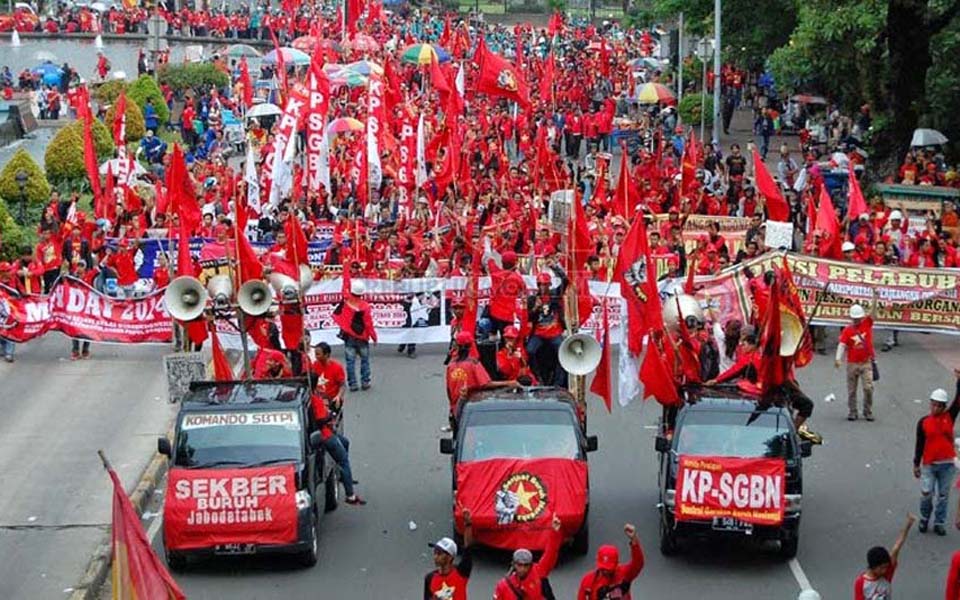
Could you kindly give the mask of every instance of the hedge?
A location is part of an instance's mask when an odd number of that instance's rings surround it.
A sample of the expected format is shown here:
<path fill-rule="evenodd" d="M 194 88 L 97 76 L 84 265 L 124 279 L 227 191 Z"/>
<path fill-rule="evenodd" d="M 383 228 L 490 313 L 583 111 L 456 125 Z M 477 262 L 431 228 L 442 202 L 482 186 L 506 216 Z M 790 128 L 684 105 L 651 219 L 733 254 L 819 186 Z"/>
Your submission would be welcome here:
<path fill-rule="evenodd" d="M 126 89 L 126 83 L 122 80 L 111 80 L 97 86 L 92 94 L 100 105 L 113 104 L 122 90 Z"/>
<path fill-rule="evenodd" d="M 45 168 L 48 181 L 55 185 L 66 184 L 83 189 L 89 189 L 84 160 L 83 127 L 82 121 L 77 121 L 61 129 L 49 144 L 45 156 Z M 102 122 L 94 119 L 93 126 L 94 142 L 99 164 L 113 157 L 114 149 L 112 134 Z"/>
<path fill-rule="evenodd" d="M 127 86 L 127 96 L 128 100 L 133 100 L 144 113 L 148 98 L 152 102 L 153 106 L 157 114 L 159 123 L 163 125 L 169 122 L 170 114 L 162 93 L 153 78 L 147 75 L 142 75 L 134 82 Z"/>
<path fill-rule="evenodd" d="M 677 108 L 680 117 L 684 125 L 691 126 L 698 126 L 700 122 L 701 102 L 703 102 L 705 126 L 712 126 L 713 120 L 713 97 L 710 95 L 705 97 L 701 94 L 690 94 L 684 95 Z"/>
<path fill-rule="evenodd" d="M 146 129 L 143 115 L 137 103 L 132 100 L 128 93 L 126 105 L 125 141 L 129 143 L 132 142 L 138 142 L 145 134 Z M 114 121 L 116 111 L 115 109 L 116 105 L 114 102 L 106 112 L 104 123 L 109 124 L 111 128 Z"/>
<path fill-rule="evenodd" d="M 193 63 L 178 65 L 168 63 L 159 70 L 159 83 L 168 85 L 176 92 L 180 93 L 191 90 L 201 93 L 206 92 L 210 87 L 223 88 L 229 84 L 229 76 L 211 64 Z"/>
<path fill-rule="evenodd" d="M 29 202 L 40 204 L 49 201 L 51 189 L 43 171 L 26 150 L 20 147 L 15 153 L 0 172 L 0 197 L 4 198 L 9 203 L 19 202 L 21 194 L 16 178 L 17 172 L 22 169 L 28 176 L 25 188 L 25 193 Z"/>
<path fill-rule="evenodd" d="M 24 250 L 30 248 L 30 242 L 23 228 L 18 225 L 11 214 L 7 204 L 3 199 L 0 199 L 0 260 L 9 261 L 19 258 Z"/>

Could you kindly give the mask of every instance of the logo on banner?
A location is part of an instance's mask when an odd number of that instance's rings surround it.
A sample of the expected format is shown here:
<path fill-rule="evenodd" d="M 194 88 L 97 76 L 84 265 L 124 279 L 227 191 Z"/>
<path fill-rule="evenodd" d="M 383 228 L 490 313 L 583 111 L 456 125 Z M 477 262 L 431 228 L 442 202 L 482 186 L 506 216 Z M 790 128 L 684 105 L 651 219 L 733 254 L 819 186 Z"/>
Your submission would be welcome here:
<path fill-rule="evenodd" d="M 505 525 L 513 523 L 527 523 L 535 520 L 545 511 L 547 503 L 547 494 L 545 486 L 538 477 L 526 472 L 512 475 L 501 484 L 500 488 L 495 494 L 495 510 L 498 525 Z"/>
<path fill-rule="evenodd" d="M 507 91 L 514 92 L 518 91 L 518 86 L 516 80 L 512 71 L 508 69 L 500 70 L 500 72 L 497 77 L 497 86 Z"/>

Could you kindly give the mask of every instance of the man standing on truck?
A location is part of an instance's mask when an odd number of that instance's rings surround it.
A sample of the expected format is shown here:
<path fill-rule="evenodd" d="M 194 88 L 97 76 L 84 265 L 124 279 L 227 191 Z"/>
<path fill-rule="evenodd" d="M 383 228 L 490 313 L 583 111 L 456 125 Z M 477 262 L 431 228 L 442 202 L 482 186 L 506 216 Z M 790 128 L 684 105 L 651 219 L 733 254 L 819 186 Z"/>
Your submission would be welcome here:
<path fill-rule="evenodd" d="M 314 391 L 327 399 L 335 410 L 339 410 L 343 401 L 343 387 L 345 383 L 345 371 L 343 365 L 331 357 L 331 347 L 325 342 L 321 341 L 314 345 L 315 354 L 310 369 L 314 379 Z"/>
<path fill-rule="evenodd" d="M 526 548 L 517 549 L 513 554 L 513 559 L 510 572 L 497 583 L 493 596 L 493 600 L 548 600 L 554 597 L 547 578 L 555 565 L 557 560 L 562 539 L 560 518 L 554 513 L 551 524 L 552 534 L 540 560 L 534 564 L 532 552 Z"/>
<path fill-rule="evenodd" d="M 624 532 L 628 538 L 630 546 L 631 558 L 630 562 L 626 564 L 619 564 L 619 553 L 617 547 L 609 544 L 601 546 L 598 550 L 597 555 L 596 569 L 585 574 L 581 580 L 577 600 L 610 600 L 616 598 L 627 600 L 631 599 L 630 587 L 632 582 L 640 573 L 644 565 L 644 555 L 636 534 L 635 526 L 629 523 L 624 525 Z"/>
<path fill-rule="evenodd" d="M 470 356 L 470 352 L 474 341 L 474 335 L 468 331 L 459 331 L 454 341 L 456 346 L 454 359 L 446 366 L 446 387 L 449 404 L 449 411 L 450 428 L 454 427 L 458 404 L 467 398 L 473 391 L 502 387 L 514 387 L 518 384 L 514 380 L 506 381 L 493 381 L 480 361 Z"/>
<path fill-rule="evenodd" d="M 945 524 L 948 510 L 949 492 L 955 473 L 954 423 L 960 410 L 960 369 L 955 369 L 954 373 L 958 377 L 955 397 L 948 407 L 948 393 L 942 387 L 932 391 L 929 398 L 930 413 L 919 419 L 916 429 L 916 441 L 913 465 L 913 475 L 921 480 L 921 495 L 919 531 L 923 533 L 927 532 L 931 512 L 934 512 L 934 532 L 941 537 L 946 535 Z M 937 494 L 935 512 L 933 498 L 935 486 Z"/>

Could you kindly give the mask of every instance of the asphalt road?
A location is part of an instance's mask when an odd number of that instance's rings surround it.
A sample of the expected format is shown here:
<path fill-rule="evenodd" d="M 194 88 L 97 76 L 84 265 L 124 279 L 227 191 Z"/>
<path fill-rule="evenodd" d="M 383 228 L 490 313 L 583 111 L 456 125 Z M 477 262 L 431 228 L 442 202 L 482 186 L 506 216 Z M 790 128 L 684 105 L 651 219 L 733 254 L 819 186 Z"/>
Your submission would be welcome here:
<path fill-rule="evenodd" d="M 18 347 L 16 363 L 0 362 L 0 555 L 0 598 L 34 600 L 66 597 L 65 591 L 78 583 L 95 546 L 109 529 L 112 491 L 110 482 L 95 451 L 103 449 L 128 488 L 132 489 L 156 446 L 155 439 L 175 413 L 166 400 L 161 359 L 165 348 L 93 345 L 91 359 L 74 362 L 69 361 L 70 342 L 59 334 L 52 334 L 38 341 Z"/>
<path fill-rule="evenodd" d="M 875 406 L 876 423 L 846 422 L 845 377 L 833 369 L 831 357 L 820 357 L 800 374 L 802 383 L 817 405 L 812 424 L 828 439 L 806 463 L 804 509 L 800 550 L 796 563 L 783 562 L 767 549 L 731 544 L 698 546 L 679 558 L 664 559 L 657 550 L 656 503 L 656 462 L 653 450 L 657 405 L 637 402 L 608 416 L 599 401 L 591 401 L 590 428 L 600 436 L 600 450 L 591 455 L 591 556 L 564 556 L 551 578 L 559 598 L 574 598 L 579 577 L 592 568 L 592 555 L 600 544 L 613 541 L 626 550 L 622 527 L 627 520 L 637 525 L 648 563 L 634 587 L 635 597 L 739 599 L 748 596 L 775 599 L 793 599 L 807 581 L 826 598 L 850 598 L 853 579 L 863 567 L 868 546 L 892 543 L 907 511 L 917 511 L 918 487 L 910 468 L 915 420 L 927 409 L 924 399 L 933 386 L 954 387 L 948 365 L 960 364 L 960 351 L 954 337 L 903 335 L 901 348 L 879 355 L 881 374 Z M 427 543 L 450 532 L 450 461 L 437 451 L 445 418 L 442 371 L 438 348 L 424 348 L 415 362 L 399 356 L 388 346 L 374 350 L 374 390 L 348 396 L 346 411 L 355 474 L 369 503 L 365 508 L 343 505 L 323 522 L 320 563 L 309 571 L 288 567 L 279 562 L 248 559 L 197 565 L 176 577 L 190 598 L 350 598 L 355 599 L 420 598 L 423 576 L 432 560 Z M 897 598 L 940 598 L 950 554 L 958 547 L 960 533 L 952 529 L 947 538 L 913 534 L 903 551 L 896 581 Z M 487 598 L 509 562 L 507 554 L 481 550 L 470 585 L 471 597 Z M 823 399 L 833 392 L 839 399 L 828 404 Z"/>

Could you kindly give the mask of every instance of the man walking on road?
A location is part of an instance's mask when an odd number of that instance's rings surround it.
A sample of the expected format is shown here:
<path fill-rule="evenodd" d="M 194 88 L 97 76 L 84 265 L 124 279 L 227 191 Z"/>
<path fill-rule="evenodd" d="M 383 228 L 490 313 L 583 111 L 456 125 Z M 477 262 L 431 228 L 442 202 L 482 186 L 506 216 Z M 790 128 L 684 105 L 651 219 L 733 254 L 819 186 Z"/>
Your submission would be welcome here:
<path fill-rule="evenodd" d="M 366 390 L 371 387 L 371 374 L 369 360 L 369 342 L 377 343 L 377 335 L 372 319 L 371 306 L 362 298 L 366 288 L 362 281 L 352 280 L 349 294 L 345 294 L 342 302 L 334 311 L 334 320 L 340 328 L 339 336 L 344 342 L 346 368 L 349 390 L 353 392 L 358 390 L 355 365 L 358 357 L 360 361 L 360 371 L 361 389 Z"/>
<path fill-rule="evenodd" d="M 867 316 L 862 306 L 855 304 L 850 307 L 849 314 L 852 322 L 841 330 L 835 360 L 835 367 L 839 369 L 845 352 L 847 357 L 848 422 L 858 420 L 857 391 L 858 381 L 862 382 L 863 392 L 863 416 L 868 421 L 873 421 L 873 374 L 872 363 L 874 359 L 873 334 L 872 328 L 878 301 L 874 298 L 871 315 Z"/>
<path fill-rule="evenodd" d="M 933 390 L 929 398 L 930 412 L 918 421 L 916 429 L 916 441 L 913 471 L 915 477 L 921 479 L 921 494 L 919 531 L 923 533 L 927 532 L 931 512 L 934 512 L 934 532 L 942 537 L 946 535 L 945 523 L 948 510 L 949 491 L 955 474 L 954 460 L 956 456 L 954 444 L 954 424 L 960 409 L 960 369 L 954 369 L 958 379 L 958 392 L 949 406 L 948 392 L 940 388 Z M 937 494 L 935 512 L 933 504 L 933 495 L 935 486 Z"/>
<path fill-rule="evenodd" d="M 585 574 L 581 580 L 576 600 L 611 600 L 616 599 L 627 600 L 631 599 L 630 587 L 633 580 L 639 575 L 644 565 L 644 555 L 637 536 L 635 527 L 631 524 L 624 524 L 624 532 L 628 538 L 630 546 L 631 558 L 630 563 L 619 565 L 619 555 L 617 547 L 613 545 L 603 545 L 598 549 L 597 556 L 596 569 Z"/>
<path fill-rule="evenodd" d="M 512 565 L 508 574 L 497 583 L 493 596 L 493 600 L 545 600 L 554 597 L 547 579 L 557 560 L 562 537 L 560 530 L 562 524 L 560 518 L 554 513 L 551 525 L 553 531 L 541 558 L 537 563 L 533 564 L 533 556 L 530 550 L 523 548 L 516 550 L 513 555 Z"/>
<path fill-rule="evenodd" d="M 459 563 L 454 564 L 458 553 L 457 544 L 450 537 L 445 537 L 430 545 L 433 549 L 433 557 L 436 568 L 425 576 L 423 600 L 467 600 L 467 593 L 468 581 L 472 571 L 472 559 L 470 548 L 472 541 L 472 520 L 470 510 L 466 508 L 463 512 L 464 529 L 463 546 Z"/>

